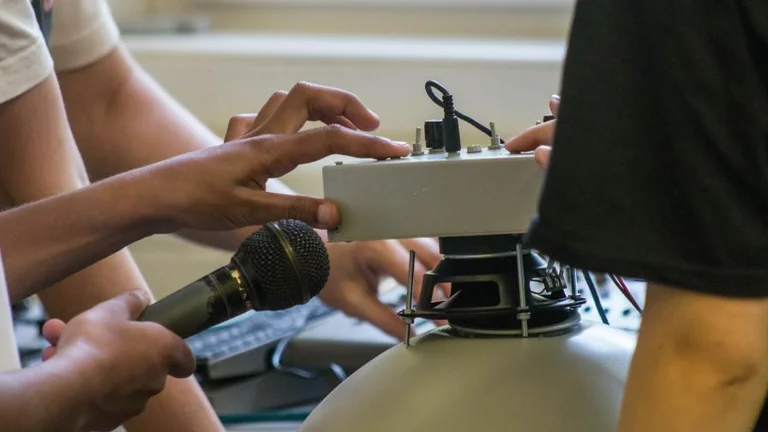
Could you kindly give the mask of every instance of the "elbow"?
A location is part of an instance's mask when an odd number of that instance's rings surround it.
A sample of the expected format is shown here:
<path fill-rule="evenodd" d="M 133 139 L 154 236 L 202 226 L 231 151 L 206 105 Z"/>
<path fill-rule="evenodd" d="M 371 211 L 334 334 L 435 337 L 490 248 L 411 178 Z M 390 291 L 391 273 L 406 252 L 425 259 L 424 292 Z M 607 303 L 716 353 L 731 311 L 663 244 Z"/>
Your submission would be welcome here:
<path fill-rule="evenodd" d="M 712 386 L 724 391 L 735 390 L 768 380 L 768 353 L 765 342 L 752 343 L 753 339 L 737 334 L 713 335 L 706 332 L 694 332 L 674 338 L 673 345 L 678 359 L 683 367 L 690 368 L 697 373 Z"/>
<path fill-rule="evenodd" d="M 649 284 L 638 344 L 638 349 L 642 348 L 644 358 L 652 368 L 666 368 L 669 378 L 694 383 L 702 389 L 735 390 L 768 382 L 768 299 L 745 299 L 703 294 L 693 291 L 655 284 Z"/>
<path fill-rule="evenodd" d="M 764 365 L 765 359 L 761 357 L 761 361 L 757 361 L 757 356 L 749 357 L 731 359 L 722 365 L 719 370 L 717 377 L 716 385 L 722 389 L 740 388 L 748 386 L 757 381 L 763 381 L 766 377 L 766 366 Z"/>

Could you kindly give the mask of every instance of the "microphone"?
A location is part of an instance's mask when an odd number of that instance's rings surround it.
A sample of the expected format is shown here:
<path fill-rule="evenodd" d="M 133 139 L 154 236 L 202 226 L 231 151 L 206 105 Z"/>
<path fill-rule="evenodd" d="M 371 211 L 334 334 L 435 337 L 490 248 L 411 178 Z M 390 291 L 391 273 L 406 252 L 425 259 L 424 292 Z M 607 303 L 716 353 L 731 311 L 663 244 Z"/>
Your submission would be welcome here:
<path fill-rule="evenodd" d="M 322 238 L 308 225 L 296 219 L 268 223 L 245 240 L 233 256 L 229 264 L 210 273 L 146 308 L 137 320 L 159 323 L 184 339 L 251 310 L 280 310 L 306 303 L 320 292 L 328 280 L 330 269 L 329 257 Z"/>

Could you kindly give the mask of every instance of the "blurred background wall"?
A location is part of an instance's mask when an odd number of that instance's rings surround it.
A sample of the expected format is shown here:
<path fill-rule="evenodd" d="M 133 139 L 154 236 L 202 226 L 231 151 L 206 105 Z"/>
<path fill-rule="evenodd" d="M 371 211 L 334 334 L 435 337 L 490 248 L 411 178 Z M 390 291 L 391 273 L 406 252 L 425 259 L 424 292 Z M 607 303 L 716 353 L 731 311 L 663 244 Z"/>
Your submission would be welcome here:
<path fill-rule="evenodd" d="M 229 117 L 235 113 L 257 111 L 275 90 L 288 90 L 299 80 L 340 87 L 355 93 L 382 118 L 379 134 L 412 142 L 416 126 L 440 115 L 439 108 L 426 98 L 424 82 L 436 78 L 453 92 L 458 109 L 484 123 L 494 121 L 502 138 L 516 134 L 548 113 L 547 103 L 550 95 L 557 92 L 574 0 L 110 0 L 111 7 L 119 23 L 125 43 L 143 66 L 173 95 L 217 133 L 223 134 Z M 207 249 L 167 236 L 155 236 L 132 246 L 133 253 L 159 298 L 228 261 L 230 253 Z M 339 157 L 302 167 L 282 179 L 301 193 L 322 195 L 321 167 Z M 463 141 L 485 143 L 487 138 L 463 124 Z"/>

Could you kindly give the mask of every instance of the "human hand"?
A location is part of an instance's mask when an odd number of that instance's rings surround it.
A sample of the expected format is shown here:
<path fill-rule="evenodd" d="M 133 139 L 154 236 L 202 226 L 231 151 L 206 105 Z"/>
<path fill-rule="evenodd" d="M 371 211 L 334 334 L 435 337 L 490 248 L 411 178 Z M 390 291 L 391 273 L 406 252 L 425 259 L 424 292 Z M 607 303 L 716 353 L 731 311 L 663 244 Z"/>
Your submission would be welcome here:
<path fill-rule="evenodd" d="M 321 229 L 335 228 L 339 222 L 338 210 L 333 202 L 319 198 L 267 192 L 266 185 L 269 179 L 283 176 L 302 164 L 313 162 L 333 154 L 364 158 L 383 158 L 409 155 L 409 146 L 362 132 L 356 128 L 372 129 L 378 126 L 378 118 L 355 97 L 347 92 L 302 83 L 283 97 L 273 96 L 274 110 L 267 118 L 268 109 L 262 110 L 262 122 L 255 126 L 258 114 L 243 134 L 231 127 L 227 135 L 239 137 L 212 148 L 186 154 L 146 167 L 138 172 L 146 181 L 146 189 L 154 192 L 160 212 L 170 224 L 169 231 L 175 231 L 183 228 L 214 231 L 222 231 L 257 225 L 280 219 L 297 219 Z M 330 125 L 297 132 L 307 120 L 325 120 Z M 237 124 L 248 123 L 240 119 Z"/>
<path fill-rule="evenodd" d="M 528 151 L 535 151 L 535 160 L 542 168 L 546 169 L 549 163 L 556 124 L 556 120 L 552 120 L 547 122 L 531 127 L 519 135 L 506 141 L 505 148 L 510 152 L 514 153 Z M 549 106 L 552 114 L 557 117 L 560 101 L 560 97 L 555 95 L 550 98 Z"/>
<path fill-rule="evenodd" d="M 369 322 L 398 339 L 402 339 L 404 332 L 404 323 L 391 307 L 381 302 L 378 296 L 379 281 L 388 276 L 405 286 L 408 282 L 409 251 L 413 249 L 416 253 L 414 273 L 414 295 L 417 299 L 422 289 L 422 278 L 425 272 L 432 269 L 441 259 L 436 239 L 419 238 L 415 239 L 326 244 L 332 265 L 329 280 L 319 296 L 326 304 L 350 315 Z M 267 133 L 294 133 L 303 127 L 307 121 L 321 121 L 327 124 L 337 124 L 347 128 L 371 131 L 378 127 L 380 119 L 354 95 L 343 90 L 307 83 L 299 83 L 289 92 L 277 91 L 256 114 L 244 114 L 233 117 L 229 123 L 225 141 Z M 449 294 L 449 287 L 446 283 L 435 290 L 436 300 Z"/>
<path fill-rule="evenodd" d="M 425 272 L 434 268 L 440 260 L 438 245 L 434 239 L 424 238 L 415 239 L 376 241 L 345 243 L 328 243 L 327 247 L 331 263 L 331 270 L 328 282 L 319 295 L 325 304 L 338 309 L 349 315 L 369 322 L 391 336 L 402 339 L 404 334 L 405 323 L 391 307 L 381 302 L 377 295 L 381 279 L 391 277 L 400 284 L 407 285 L 409 273 L 409 251 L 413 250 L 416 255 L 414 270 L 414 297 L 416 302 L 422 290 L 422 279 Z M 449 285 L 442 284 L 435 288 L 433 301 L 450 296 Z"/>
<path fill-rule="evenodd" d="M 328 125 L 338 125 L 348 129 L 371 132 L 379 127 L 379 117 L 362 103 L 356 95 L 340 89 L 300 81 L 289 92 L 276 91 L 256 114 L 242 114 L 234 116 L 230 119 L 224 140 L 226 142 L 238 139 L 266 134 L 289 134 L 297 132 L 309 121 L 320 121 Z"/>
<path fill-rule="evenodd" d="M 72 396 L 79 399 L 77 416 L 82 429 L 90 431 L 111 431 L 131 418 L 142 413 L 149 399 L 164 389 L 167 376 L 182 378 L 190 376 L 194 371 L 194 358 L 189 348 L 182 339 L 158 324 L 134 321 L 149 303 L 149 298 L 142 292 L 128 292 L 103 303 L 73 318 L 66 326 L 61 320 L 50 320 L 43 326 L 43 335 L 53 345 L 45 350 L 44 361 L 58 363 L 61 369 L 67 370 L 73 381 Z"/>

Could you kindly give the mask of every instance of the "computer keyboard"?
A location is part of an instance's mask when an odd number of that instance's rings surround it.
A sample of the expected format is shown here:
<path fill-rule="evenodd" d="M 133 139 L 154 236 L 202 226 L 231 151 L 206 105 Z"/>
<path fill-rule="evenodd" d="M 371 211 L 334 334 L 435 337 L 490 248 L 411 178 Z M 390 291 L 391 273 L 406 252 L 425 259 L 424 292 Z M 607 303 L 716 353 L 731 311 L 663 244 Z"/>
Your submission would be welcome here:
<path fill-rule="evenodd" d="M 42 362 L 42 352 L 49 344 L 43 337 L 40 330 L 47 319 L 46 313 L 41 303 L 37 297 L 31 297 L 13 305 L 12 310 L 12 314 L 14 330 L 20 360 L 23 367 L 27 367 L 35 365 Z"/>
<path fill-rule="evenodd" d="M 187 342 L 196 358 L 198 378 L 206 380 L 216 380 L 254 375 L 270 369 L 270 353 L 281 340 L 292 336 L 314 322 L 334 312 L 334 310 L 322 303 L 317 297 L 306 304 L 279 311 L 251 311 L 225 323 L 188 338 Z"/>

